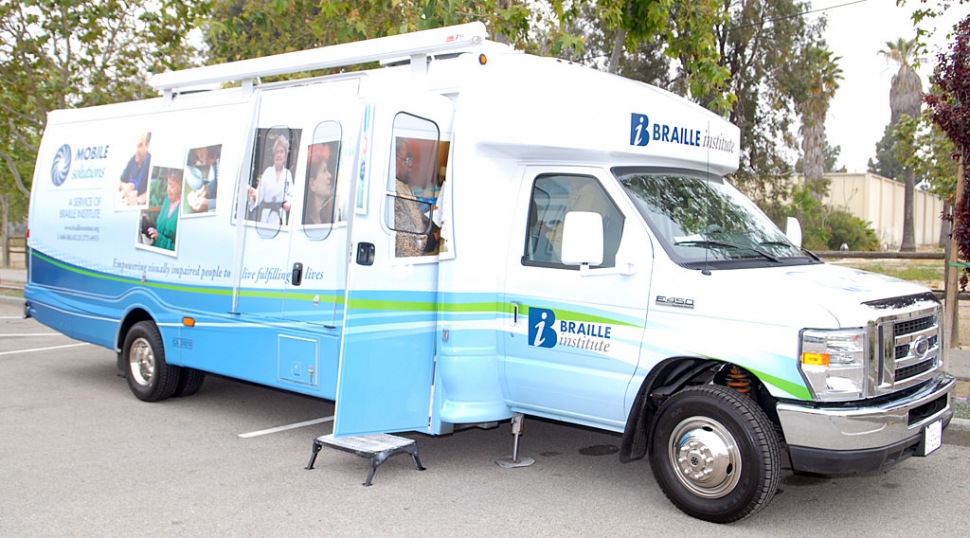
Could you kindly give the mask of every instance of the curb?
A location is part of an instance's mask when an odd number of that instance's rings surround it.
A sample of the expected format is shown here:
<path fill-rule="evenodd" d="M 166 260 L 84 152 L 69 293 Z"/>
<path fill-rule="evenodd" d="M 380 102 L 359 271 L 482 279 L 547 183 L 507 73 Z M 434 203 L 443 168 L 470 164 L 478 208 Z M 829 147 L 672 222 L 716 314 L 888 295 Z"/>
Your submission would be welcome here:
<path fill-rule="evenodd" d="M 970 419 L 953 418 L 947 428 L 947 430 L 952 430 L 964 432 L 970 432 Z"/>

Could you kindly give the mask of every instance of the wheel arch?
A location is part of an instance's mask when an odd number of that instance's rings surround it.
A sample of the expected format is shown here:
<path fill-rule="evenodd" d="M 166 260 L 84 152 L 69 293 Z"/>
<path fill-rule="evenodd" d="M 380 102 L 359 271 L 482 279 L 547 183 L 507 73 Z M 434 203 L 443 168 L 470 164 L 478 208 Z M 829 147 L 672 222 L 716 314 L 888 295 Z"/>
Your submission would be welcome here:
<path fill-rule="evenodd" d="M 117 354 L 117 366 L 120 373 L 124 371 L 122 348 L 127 335 L 132 326 L 141 321 L 150 321 L 155 323 L 154 318 L 150 315 L 148 311 L 140 307 L 136 307 L 125 313 L 120 322 L 115 337 L 115 350 Z"/>
<path fill-rule="evenodd" d="M 701 357 L 682 356 L 665 359 L 656 365 L 640 386 L 628 416 L 621 441 L 619 456 L 621 462 L 628 462 L 644 458 L 649 448 L 650 429 L 656 412 L 666 399 L 687 386 L 707 383 L 726 386 L 745 392 L 740 386 L 748 382 L 748 391 L 759 406 L 776 426 L 776 430 L 780 432 L 775 400 L 757 377 L 742 367 L 734 364 Z"/>

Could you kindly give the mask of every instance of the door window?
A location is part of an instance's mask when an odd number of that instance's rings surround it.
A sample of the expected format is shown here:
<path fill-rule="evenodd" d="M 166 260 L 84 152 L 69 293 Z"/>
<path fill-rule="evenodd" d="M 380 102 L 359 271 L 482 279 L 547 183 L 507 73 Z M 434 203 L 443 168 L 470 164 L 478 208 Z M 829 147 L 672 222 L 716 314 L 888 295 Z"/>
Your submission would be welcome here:
<path fill-rule="evenodd" d="M 395 256 L 400 257 L 411 257 L 437 254 L 440 235 L 440 219 L 435 215 L 440 186 L 442 153 L 438 126 L 433 121 L 402 113 L 396 116 L 393 125 L 393 139 L 392 156 L 387 188 L 386 224 L 395 234 Z"/>
<path fill-rule="evenodd" d="M 340 124 L 334 121 L 321 122 L 315 129 L 312 140 L 308 147 L 302 223 L 304 233 L 312 240 L 323 240 L 329 236 L 333 223 L 343 219 L 343 212 L 338 194 L 337 185 L 341 130 Z"/>
<path fill-rule="evenodd" d="M 288 227 L 292 198 L 294 172 L 298 154 L 295 148 L 299 147 L 301 130 L 282 127 L 274 127 L 269 129 L 258 129 L 250 179 L 247 189 L 247 200 L 245 220 L 255 224 L 259 237 L 270 238 L 275 237 L 280 230 Z"/>
<path fill-rule="evenodd" d="M 523 264 L 575 269 L 579 267 L 563 265 L 561 259 L 562 231 L 566 213 L 570 211 L 582 211 L 599 213 L 603 218 L 604 242 L 604 261 L 599 267 L 613 267 L 623 228 L 624 217 L 596 179 L 590 176 L 548 174 L 537 177 L 533 185 L 524 258 Z"/>

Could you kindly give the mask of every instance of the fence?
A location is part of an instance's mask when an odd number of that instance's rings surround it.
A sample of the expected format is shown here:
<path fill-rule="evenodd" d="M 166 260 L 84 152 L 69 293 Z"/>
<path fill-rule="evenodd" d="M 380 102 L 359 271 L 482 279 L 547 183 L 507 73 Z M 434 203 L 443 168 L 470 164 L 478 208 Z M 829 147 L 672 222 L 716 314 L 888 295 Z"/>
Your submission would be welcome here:
<path fill-rule="evenodd" d="M 4 234 L 0 243 L 0 265 L 4 268 L 9 268 L 13 266 L 25 266 L 26 262 L 26 240 L 25 236 L 15 236 L 8 234 Z"/>

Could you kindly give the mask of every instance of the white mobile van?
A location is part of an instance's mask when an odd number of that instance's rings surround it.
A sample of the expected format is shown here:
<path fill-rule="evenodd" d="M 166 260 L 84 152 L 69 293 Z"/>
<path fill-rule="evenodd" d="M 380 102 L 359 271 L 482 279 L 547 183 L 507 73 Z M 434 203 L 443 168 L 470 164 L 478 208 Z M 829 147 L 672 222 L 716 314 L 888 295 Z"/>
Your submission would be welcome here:
<path fill-rule="evenodd" d="M 830 473 L 868 471 L 937 449 L 950 418 L 954 380 L 946 374 L 940 303 L 927 289 L 902 281 L 824 264 L 793 242 L 723 178 L 739 166 L 739 130 L 720 117 L 666 91 L 555 59 L 523 55 L 486 40 L 480 23 L 158 75 L 153 81 L 162 98 L 51 113 L 38 156 L 30 207 L 27 315 L 74 338 L 116 350 L 133 394 L 147 402 L 195 393 L 208 372 L 336 401 L 335 437 L 409 431 L 438 435 L 527 414 L 622 433 L 620 459 L 626 462 L 648 457 L 654 476 L 672 502 L 691 516 L 717 522 L 735 521 L 761 509 L 773 497 L 785 459 L 795 471 Z M 384 60 L 387 68 L 259 85 L 260 77 Z M 232 82 L 236 87 L 194 92 L 195 87 Z"/>

